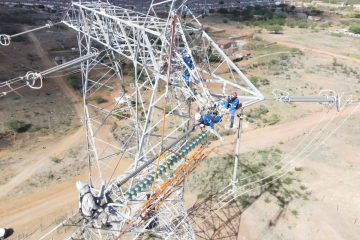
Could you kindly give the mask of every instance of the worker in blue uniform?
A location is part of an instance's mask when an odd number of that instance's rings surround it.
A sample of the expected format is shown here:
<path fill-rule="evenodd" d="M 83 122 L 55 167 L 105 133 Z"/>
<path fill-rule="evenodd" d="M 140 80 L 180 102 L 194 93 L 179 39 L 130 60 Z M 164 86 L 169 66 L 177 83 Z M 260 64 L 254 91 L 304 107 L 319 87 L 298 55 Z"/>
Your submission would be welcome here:
<path fill-rule="evenodd" d="M 222 117 L 217 115 L 211 114 L 209 113 L 202 115 L 200 113 L 196 113 L 195 115 L 195 119 L 197 123 L 196 125 L 198 125 L 202 128 L 206 126 L 207 126 L 211 129 L 208 130 L 213 134 L 217 136 L 218 138 L 222 140 L 222 138 L 219 133 L 217 133 L 214 129 L 214 124 L 222 121 Z"/>
<path fill-rule="evenodd" d="M 222 120 L 221 116 L 212 116 L 212 115 L 208 113 L 208 114 L 201 115 L 200 113 L 196 113 L 195 115 L 195 119 L 198 123 L 198 125 L 208 126 L 212 129 L 214 129 L 214 123 L 218 123 L 222 121 Z"/>
<path fill-rule="evenodd" d="M 191 50 L 188 50 L 190 51 L 186 54 L 183 54 L 182 56 L 184 63 L 185 61 L 186 66 L 184 66 L 185 69 L 183 73 L 183 77 L 184 81 L 187 86 L 190 86 L 190 79 L 191 75 L 189 71 L 189 69 L 193 70 L 195 69 L 195 65 L 194 65 L 192 57 Z"/>
<path fill-rule="evenodd" d="M 227 108 L 229 110 L 230 114 L 230 123 L 229 128 L 233 128 L 234 123 L 235 115 L 236 110 L 242 107 L 242 105 L 240 101 L 237 96 L 237 92 L 233 92 L 230 96 L 228 96 L 226 100 L 223 102 L 223 106 Z"/>

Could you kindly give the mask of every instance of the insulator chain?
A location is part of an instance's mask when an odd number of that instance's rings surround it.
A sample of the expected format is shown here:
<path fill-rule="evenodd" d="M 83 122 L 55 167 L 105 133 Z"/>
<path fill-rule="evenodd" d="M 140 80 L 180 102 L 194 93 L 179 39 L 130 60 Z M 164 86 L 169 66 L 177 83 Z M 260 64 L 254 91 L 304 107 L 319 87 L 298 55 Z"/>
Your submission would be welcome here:
<path fill-rule="evenodd" d="M 9 46 L 10 44 L 11 39 L 10 35 L 2 34 L 0 36 L 0 45 L 5 46 Z"/>
<path fill-rule="evenodd" d="M 38 89 L 42 88 L 43 82 L 43 77 L 40 73 L 28 72 L 24 78 L 27 86 L 33 89 Z M 39 82 L 38 86 L 35 86 L 38 79 L 39 81 Z"/>
<path fill-rule="evenodd" d="M 335 107 L 336 107 L 339 112 L 340 109 L 340 100 L 341 100 L 339 96 L 335 91 L 331 90 L 322 90 L 320 91 L 318 96 L 290 96 L 289 92 L 283 90 L 277 89 L 275 89 L 272 91 L 274 99 L 275 100 L 288 103 L 302 102 L 306 102 L 310 103 L 311 102 L 318 103 L 329 109 Z"/>

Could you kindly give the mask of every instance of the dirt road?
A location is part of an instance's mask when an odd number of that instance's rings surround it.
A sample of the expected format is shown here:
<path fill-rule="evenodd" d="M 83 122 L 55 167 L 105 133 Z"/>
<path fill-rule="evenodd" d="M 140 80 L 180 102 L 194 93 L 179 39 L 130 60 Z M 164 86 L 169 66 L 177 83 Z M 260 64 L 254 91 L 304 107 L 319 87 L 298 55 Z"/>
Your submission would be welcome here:
<path fill-rule="evenodd" d="M 84 139 L 83 128 L 78 128 L 73 134 L 66 136 L 60 140 L 54 140 L 45 144 L 39 149 L 25 155 L 24 158 L 27 164 L 19 173 L 5 184 L 0 186 L 0 199 L 8 194 L 15 188 L 33 176 L 37 172 L 43 169 L 51 163 L 51 157 L 61 155 L 65 152 L 70 149 Z"/>
<path fill-rule="evenodd" d="M 320 45 L 322 44 L 316 44 L 316 41 L 312 47 L 311 43 L 309 47 L 309 45 L 307 45 L 313 41 L 309 41 L 299 40 L 297 38 L 288 36 L 286 35 L 294 34 L 289 29 L 290 33 L 289 34 L 287 33 L 282 35 L 276 34 L 269 34 L 267 33 L 261 34 L 261 37 L 265 39 L 266 41 L 275 42 L 278 44 L 288 47 L 292 48 L 296 48 L 301 50 L 304 51 L 317 53 L 329 56 L 337 59 L 341 59 L 358 63 L 360 63 L 360 59 L 357 59 L 353 57 L 346 56 L 342 51 L 343 50 L 333 46 L 326 46 L 326 44 Z M 349 49 L 348 54 L 352 51 Z M 353 43 L 356 44 L 356 42 Z"/>

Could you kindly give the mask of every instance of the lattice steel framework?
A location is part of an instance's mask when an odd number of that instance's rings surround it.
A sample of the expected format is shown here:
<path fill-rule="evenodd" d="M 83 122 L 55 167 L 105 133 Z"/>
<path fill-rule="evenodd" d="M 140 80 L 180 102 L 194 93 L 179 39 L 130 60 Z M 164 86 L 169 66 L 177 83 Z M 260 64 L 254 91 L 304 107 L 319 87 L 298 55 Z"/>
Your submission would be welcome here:
<path fill-rule="evenodd" d="M 89 180 L 94 192 L 98 193 L 103 211 L 91 219 L 83 220 L 73 237 L 112 239 L 124 234 L 132 238 L 140 238 L 148 233 L 161 238 L 182 239 L 195 239 L 194 233 L 187 219 L 183 196 L 183 180 L 179 182 L 167 197 L 157 199 L 159 207 L 153 212 L 150 206 L 145 216 L 136 214 L 156 190 L 162 187 L 185 162 L 190 151 L 205 135 L 195 138 L 189 146 L 189 137 L 192 131 L 192 116 L 195 111 L 204 111 L 232 91 L 237 91 L 244 107 L 262 100 L 263 96 L 223 52 L 204 30 L 196 18 L 182 2 L 166 1 L 152 1 L 148 13 L 144 14 L 112 5 L 104 2 L 73 2 L 63 22 L 78 33 L 80 56 L 87 56 L 95 47 L 99 53 L 97 58 L 83 62 L 81 66 L 83 88 L 84 120 L 88 143 Z M 118 166 L 130 162 L 129 171 L 122 172 Z M 98 102 L 93 99 L 98 95 L 105 96 L 107 102 Z M 129 222 L 141 222 L 141 224 L 129 225 Z M 184 71 L 191 75 L 187 80 Z M 192 65 L 185 61 L 191 59 Z"/>

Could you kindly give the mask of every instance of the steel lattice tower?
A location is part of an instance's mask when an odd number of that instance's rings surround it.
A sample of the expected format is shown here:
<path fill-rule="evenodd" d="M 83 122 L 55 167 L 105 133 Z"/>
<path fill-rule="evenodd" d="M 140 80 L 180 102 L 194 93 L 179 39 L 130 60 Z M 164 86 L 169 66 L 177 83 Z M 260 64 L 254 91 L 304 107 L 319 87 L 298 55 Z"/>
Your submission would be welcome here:
<path fill-rule="evenodd" d="M 63 22 L 71 28 L 77 31 L 80 55 L 84 56 L 91 53 L 95 47 L 100 53 L 96 59 L 88 60 L 81 65 L 83 87 L 84 119 L 88 142 L 90 182 L 94 189 L 105 202 L 106 207 L 103 213 L 97 218 L 85 221 L 75 234 L 88 238 L 102 236 L 102 239 L 111 239 L 126 233 L 133 238 L 140 237 L 148 231 L 161 238 L 194 239 L 194 234 L 186 216 L 183 198 L 183 180 L 164 189 L 164 184 L 170 178 L 174 178 L 174 172 L 183 165 L 187 154 L 176 156 L 188 140 L 192 129 L 192 116 L 195 111 L 203 111 L 233 90 L 238 91 L 241 100 L 245 106 L 261 101 L 263 96 L 211 39 L 183 2 L 175 1 L 152 1 L 147 15 L 103 2 L 73 2 Z M 149 198 L 149 193 L 154 192 L 159 188 L 164 190 L 144 211 L 138 212 Z M 92 99 L 96 94 L 106 94 L 111 100 L 105 104 L 96 104 Z M 131 161 L 131 167 L 127 172 L 120 174 L 117 167 L 123 161 Z M 185 55 L 191 58 L 194 66 L 189 66 L 185 61 Z M 184 81 L 185 70 L 190 74 L 189 82 Z M 134 80 L 125 77 L 130 71 Z M 167 162 L 172 157 L 178 157 L 177 161 Z M 150 209 L 157 209 L 148 217 Z M 105 217 L 107 225 L 103 225 Z M 127 69 L 128 64 L 133 68 Z M 185 177 L 180 174 L 178 178 Z"/>

